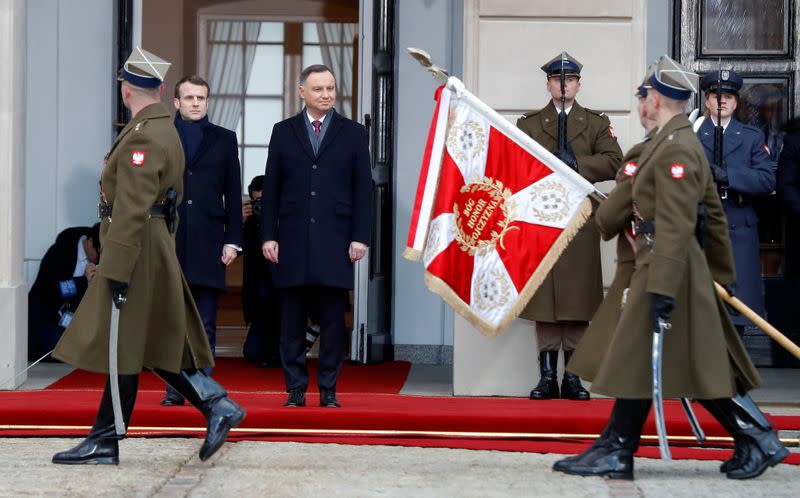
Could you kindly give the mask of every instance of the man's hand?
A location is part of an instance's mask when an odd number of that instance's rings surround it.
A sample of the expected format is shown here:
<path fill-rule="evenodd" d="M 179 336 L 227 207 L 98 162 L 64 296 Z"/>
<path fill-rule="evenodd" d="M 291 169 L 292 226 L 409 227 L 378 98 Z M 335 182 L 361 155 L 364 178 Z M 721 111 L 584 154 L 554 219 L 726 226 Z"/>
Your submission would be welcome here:
<path fill-rule="evenodd" d="M 728 185 L 729 181 L 727 170 L 715 164 L 711 164 L 711 167 L 715 183 L 724 185 Z"/>
<path fill-rule="evenodd" d="M 238 255 L 238 251 L 233 247 L 228 245 L 224 245 L 223 248 L 221 258 L 222 263 L 226 266 L 228 266 L 235 260 Z"/>
<path fill-rule="evenodd" d="M 355 262 L 363 258 L 366 254 L 368 246 L 362 243 L 356 241 L 352 241 L 349 247 L 349 255 L 351 262 Z"/>
<path fill-rule="evenodd" d="M 668 321 L 674 308 L 674 299 L 671 297 L 655 293 L 651 293 L 651 308 L 654 327 L 655 329 L 659 329 L 659 318 L 665 321 Z"/>
<path fill-rule="evenodd" d="M 262 252 L 265 258 L 269 261 L 276 264 L 279 262 L 278 256 L 279 252 L 279 245 L 277 241 L 271 240 L 263 243 L 262 248 Z"/>
<path fill-rule="evenodd" d="M 91 281 L 92 279 L 95 275 L 97 271 L 97 266 L 93 263 L 89 262 L 86 266 L 85 272 L 84 274 L 87 280 L 87 281 Z"/>
<path fill-rule="evenodd" d="M 117 309 L 120 309 L 125 302 L 126 302 L 126 298 L 129 287 L 129 283 L 120 282 L 115 280 L 109 279 L 108 282 L 109 288 L 111 292 L 112 300 Z"/>
<path fill-rule="evenodd" d="M 242 222 L 246 222 L 249 217 L 253 214 L 252 204 L 250 200 L 248 199 L 247 199 L 242 201 Z"/>

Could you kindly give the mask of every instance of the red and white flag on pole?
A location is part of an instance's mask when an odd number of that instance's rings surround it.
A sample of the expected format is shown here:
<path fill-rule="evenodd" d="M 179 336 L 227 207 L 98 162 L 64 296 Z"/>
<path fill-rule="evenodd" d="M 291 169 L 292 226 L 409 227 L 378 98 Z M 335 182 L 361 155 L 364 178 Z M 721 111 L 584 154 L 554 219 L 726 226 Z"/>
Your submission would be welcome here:
<path fill-rule="evenodd" d="M 499 335 L 527 304 L 569 242 L 591 214 L 591 204 L 587 196 L 595 190 L 591 184 L 545 149 L 466 90 L 459 79 L 452 77 L 437 92 L 437 103 L 425 150 L 407 244 L 404 256 L 409 259 L 421 259 L 426 269 L 425 283 L 485 335 Z"/>

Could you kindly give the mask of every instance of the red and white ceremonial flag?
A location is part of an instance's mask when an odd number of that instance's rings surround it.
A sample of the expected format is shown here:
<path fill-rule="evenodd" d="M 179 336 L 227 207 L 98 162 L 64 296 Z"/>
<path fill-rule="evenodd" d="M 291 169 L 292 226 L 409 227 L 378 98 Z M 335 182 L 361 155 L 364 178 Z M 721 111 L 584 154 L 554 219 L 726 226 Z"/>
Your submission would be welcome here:
<path fill-rule="evenodd" d="M 437 92 L 437 104 L 426 144 L 405 256 L 409 259 L 421 259 L 425 267 L 425 283 L 485 335 L 499 335 L 527 304 L 569 242 L 591 214 L 591 204 L 587 196 L 595 190 L 589 182 L 466 90 L 459 79 L 452 77 Z"/>

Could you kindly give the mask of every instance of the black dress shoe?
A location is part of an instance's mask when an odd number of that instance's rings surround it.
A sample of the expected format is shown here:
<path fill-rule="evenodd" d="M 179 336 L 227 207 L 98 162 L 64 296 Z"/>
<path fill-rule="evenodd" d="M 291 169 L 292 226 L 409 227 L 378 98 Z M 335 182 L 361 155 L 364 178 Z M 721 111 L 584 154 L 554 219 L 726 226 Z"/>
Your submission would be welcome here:
<path fill-rule="evenodd" d="M 100 438 L 101 439 L 86 438 L 77 446 L 67 451 L 56 453 L 52 459 L 52 463 L 59 464 L 77 465 L 84 464 L 96 464 L 119 465 L 118 453 L 118 440 L 114 439 Z"/>
<path fill-rule="evenodd" d="M 324 391 L 320 393 L 320 406 L 323 407 L 334 408 L 338 408 L 342 406 L 336 397 L 335 391 Z"/>
<path fill-rule="evenodd" d="M 225 397 L 220 399 L 210 407 L 210 412 L 207 416 L 207 432 L 205 440 L 199 452 L 200 460 L 204 461 L 211 457 L 224 443 L 231 428 L 237 427 L 245 417 L 245 410 L 229 398 Z"/>
<path fill-rule="evenodd" d="M 561 387 L 561 399 L 578 400 L 590 400 L 590 393 L 583 387 L 579 377 L 566 371 L 563 376 Z"/>
<path fill-rule="evenodd" d="M 305 397 L 305 392 L 299 389 L 295 389 L 290 391 L 289 395 L 284 405 L 286 407 L 301 407 L 305 406 L 306 402 Z"/>

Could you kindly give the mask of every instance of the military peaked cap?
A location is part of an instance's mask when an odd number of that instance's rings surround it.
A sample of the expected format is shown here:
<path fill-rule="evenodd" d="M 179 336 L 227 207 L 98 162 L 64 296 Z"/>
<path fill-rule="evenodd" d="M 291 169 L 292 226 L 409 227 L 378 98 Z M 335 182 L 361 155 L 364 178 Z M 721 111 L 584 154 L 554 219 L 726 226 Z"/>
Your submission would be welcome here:
<path fill-rule="evenodd" d="M 577 76 L 580 77 L 580 73 L 583 65 L 566 52 L 562 52 L 562 53 L 553 58 L 543 65 L 541 69 L 547 74 L 548 78 L 552 76 L 560 75 L 563 70 L 565 75 Z"/>
<path fill-rule="evenodd" d="M 727 70 L 723 69 L 710 72 L 704 76 L 700 81 L 700 86 L 703 91 L 708 93 L 711 92 L 717 93 L 718 86 L 722 93 L 738 94 L 743 84 L 743 78 L 733 70 Z"/>

